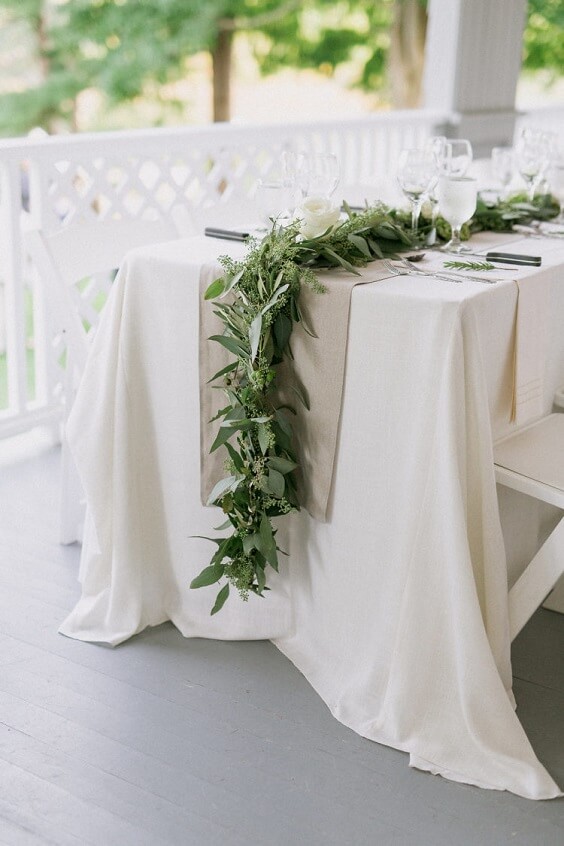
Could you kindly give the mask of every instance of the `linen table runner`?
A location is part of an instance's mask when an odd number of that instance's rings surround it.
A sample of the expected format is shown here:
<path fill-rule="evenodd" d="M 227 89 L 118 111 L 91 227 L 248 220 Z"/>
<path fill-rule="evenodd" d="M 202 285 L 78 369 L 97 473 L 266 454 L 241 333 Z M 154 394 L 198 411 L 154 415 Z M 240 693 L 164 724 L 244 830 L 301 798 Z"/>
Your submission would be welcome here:
<path fill-rule="evenodd" d="M 339 270 L 320 273 L 319 278 L 326 288 L 325 294 L 317 294 L 304 285 L 300 294 L 300 308 L 318 337 L 313 339 L 304 330 L 301 323 L 295 324 L 290 343 L 294 357 L 292 363 L 286 360 L 278 366 L 279 399 L 281 404 L 291 405 L 297 411 L 292 423 L 299 447 L 300 472 L 299 477 L 300 501 L 313 518 L 326 522 L 337 443 L 345 367 L 351 294 L 354 286 L 390 278 L 390 273 L 382 268 L 381 262 L 374 262 L 368 267 L 359 269 L 359 276 Z M 225 473 L 223 467 L 224 455 L 221 449 L 210 455 L 209 451 L 216 435 L 217 427 L 208 423 L 223 404 L 221 391 L 215 390 L 208 383 L 209 378 L 227 364 L 230 359 L 229 353 L 220 345 L 207 339 L 222 332 L 222 325 L 213 312 L 214 304 L 204 299 L 205 289 L 223 272 L 217 264 L 203 265 L 200 275 L 200 344 L 199 348 L 201 439 L 201 496 L 204 503 L 215 484 Z M 309 398 L 310 410 L 304 409 L 289 385 L 296 382 L 304 387 Z"/>

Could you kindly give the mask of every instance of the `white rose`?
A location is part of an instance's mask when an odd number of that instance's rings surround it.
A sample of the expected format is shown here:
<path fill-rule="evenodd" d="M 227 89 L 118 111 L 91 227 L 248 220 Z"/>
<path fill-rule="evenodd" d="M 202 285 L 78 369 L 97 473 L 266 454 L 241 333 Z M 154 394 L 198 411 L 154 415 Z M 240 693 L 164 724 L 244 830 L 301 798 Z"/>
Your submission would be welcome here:
<path fill-rule="evenodd" d="M 300 231 L 303 237 L 307 239 L 316 237 L 321 235 L 336 224 L 340 216 L 340 208 L 332 205 L 329 199 L 321 197 L 309 197 L 304 199 L 299 209 L 298 213 L 302 220 Z"/>

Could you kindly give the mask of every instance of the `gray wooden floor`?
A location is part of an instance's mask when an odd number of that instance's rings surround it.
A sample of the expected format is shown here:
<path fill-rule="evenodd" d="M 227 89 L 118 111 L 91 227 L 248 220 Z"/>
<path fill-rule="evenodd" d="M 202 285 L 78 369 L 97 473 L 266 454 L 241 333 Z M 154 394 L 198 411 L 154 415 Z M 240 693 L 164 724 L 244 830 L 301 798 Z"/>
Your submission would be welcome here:
<path fill-rule="evenodd" d="M 237 643 L 185 639 L 169 624 L 147 631 L 115 650 L 69 640 L 57 634 L 57 626 L 77 598 L 78 547 L 62 548 L 56 542 L 56 500 L 59 456 L 56 448 L 38 449 L 34 458 L 17 462 L 12 454 L 0 461 L 0 843 L 15 846 L 37 844 L 116 846 L 236 846 L 294 846 L 389 846 L 502 846 L 561 846 L 564 842 L 564 800 L 534 803 L 509 794 L 458 785 L 408 768 L 407 755 L 365 740 L 336 722 L 299 672 L 268 642 Z M 516 641 L 514 652 L 515 690 L 521 718 L 538 755 L 558 781 L 564 785 L 564 616 L 539 611 Z"/>

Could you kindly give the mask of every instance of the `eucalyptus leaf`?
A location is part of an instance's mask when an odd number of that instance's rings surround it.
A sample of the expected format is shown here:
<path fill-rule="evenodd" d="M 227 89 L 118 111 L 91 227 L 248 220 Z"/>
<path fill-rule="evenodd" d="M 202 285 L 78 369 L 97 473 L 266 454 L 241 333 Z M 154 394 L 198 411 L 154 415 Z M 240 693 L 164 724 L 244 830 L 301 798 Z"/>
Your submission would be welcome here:
<path fill-rule="evenodd" d="M 217 595 L 215 603 L 210 613 L 210 616 L 215 614 L 220 611 L 223 606 L 229 595 L 230 587 L 228 582 L 227 584 L 223 586 Z"/>
<path fill-rule="evenodd" d="M 268 450 L 270 441 L 270 437 L 268 428 L 264 424 L 260 423 L 257 428 L 257 435 L 259 443 L 260 448 L 263 455 L 265 455 Z"/>
<path fill-rule="evenodd" d="M 252 322 L 249 328 L 249 339 L 251 350 L 251 361 L 255 360 L 261 340 L 262 320 L 262 313 L 259 312 Z"/>
<path fill-rule="evenodd" d="M 268 458 L 268 466 L 278 471 L 283 474 L 287 474 L 299 466 L 297 463 L 286 458 L 281 457 L 277 456 L 272 456 Z"/>
<path fill-rule="evenodd" d="M 273 495 L 279 498 L 282 498 L 284 494 L 285 482 L 283 474 L 275 469 L 270 469 L 268 475 L 268 486 Z"/>
<path fill-rule="evenodd" d="M 222 479 L 218 482 L 216 484 L 212 490 L 207 500 L 208 505 L 214 504 L 218 500 L 227 492 L 235 490 L 242 480 L 242 478 L 239 474 L 238 476 L 229 476 Z"/>
<path fill-rule="evenodd" d="M 198 576 L 191 581 L 190 586 L 192 589 L 196 589 L 214 584 L 223 576 L 225 568 L 222 564 L 216 564 L 207 567 L 202 570 Z"/>
<path fill-rule="evenodd" d="M 278 569 L 278 562 L 276 546 L 273 533 L 269 519 L 265 513 L 261 519 L 259 532 L 261 543 L 261 550 L 269 564 L 277 571 Z"/>

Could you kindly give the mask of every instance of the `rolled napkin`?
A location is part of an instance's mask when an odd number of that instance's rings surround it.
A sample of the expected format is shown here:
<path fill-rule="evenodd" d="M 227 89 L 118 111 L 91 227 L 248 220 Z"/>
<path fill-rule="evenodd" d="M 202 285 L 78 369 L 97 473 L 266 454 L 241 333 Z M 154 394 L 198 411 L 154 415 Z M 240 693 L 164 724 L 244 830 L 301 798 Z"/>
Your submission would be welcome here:
<path fill-rule="evenodd" d="M 326 288 L 326 294 L 316 294 L 304 285 L 300 295 L 300 308 L 318 337 L 313 339 L 304 330 L 301 324 L 295 324 L 290 343 L 295 360 L 287 360 L 278 366 L 278 394 L 281 404 L 293 405 L 297 413 L 292 419 L 300 461 L 299 495 L 301 503 L 313 518 L 326 522 L 336 453 L 345 367 L 351 293 L 356 285 L 379 281 L 391 277 L 379 261 L 359 270 L 358 276 L 339 270 L 320 273 L 319 278 Z M 208 385 L 208 379 L 231 360 L 229 354 L 220 344 L 206 340 L 212 335 L 222 333 L 222 325 L 213 312 L 214 303 L 204 300 L 205 289 L 223 272 L 217 264 L 203 266 L 200 275 L 200 406 L 201 432 L 201 496 L 204 504 L 216 482 L 225 474 L 223 466 L 224 452 L 220 449 L 210 455 L 209 451 L 216 435 L 218 424 L 208 423 L 222 405 L 222 393 Z M 304 409 L 288 386 L 296 381 L 304 387 L 308 394 L 310 410 Z"/>

